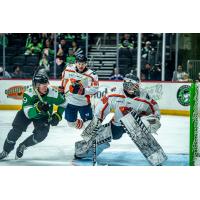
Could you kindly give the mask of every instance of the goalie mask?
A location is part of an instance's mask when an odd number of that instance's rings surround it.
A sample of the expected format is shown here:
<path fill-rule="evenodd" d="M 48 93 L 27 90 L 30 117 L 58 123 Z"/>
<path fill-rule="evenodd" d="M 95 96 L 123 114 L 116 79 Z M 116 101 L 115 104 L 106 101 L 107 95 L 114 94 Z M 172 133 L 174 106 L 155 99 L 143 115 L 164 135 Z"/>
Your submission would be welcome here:
<path fill-rule="evenodd" d="M 128 97 L 134 98 L 135 96 L 139 96 L 140 93 L 139 88 L 140 90 L 139 86 L 140 82 L 137 76 L 136 76 L 132 74 L 127 74 L 124 79 L 123 87 L 124 91 Z"/>

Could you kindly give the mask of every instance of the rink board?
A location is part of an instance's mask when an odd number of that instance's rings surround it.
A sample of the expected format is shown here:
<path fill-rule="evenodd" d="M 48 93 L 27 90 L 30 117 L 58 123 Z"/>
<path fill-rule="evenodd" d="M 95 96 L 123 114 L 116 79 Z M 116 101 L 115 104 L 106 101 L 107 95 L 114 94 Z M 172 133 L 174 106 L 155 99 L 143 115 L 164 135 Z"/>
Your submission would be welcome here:
<path fill-rule="evenodd" d="M 185 83 L 163 82 L 141 82 L 141 88 L 149 93 L 154 100 L 156 100 L 161 110 L 161 114 L 189 115 L 189 109 L 188 98 L 189 93 L 180 101 L 179 96 L 180 98 L 180 93 L 185 87 L 186 89 L 190 87 L 190 83 Z M 19 109 L 22 102 L 23 93 L 26 89 L 30 87 L 31 81 L 29 80 L 0 80 L 0 109 L 3 110 Z M 97 93 L 94 98 L 95 105 L 101 97 L 117 87 L 122 87 L 122 81 L 99 81 L 99 89 Z M 60 86 L 60 80 L 50 80 L 50 84 L 55 87 Z"/>

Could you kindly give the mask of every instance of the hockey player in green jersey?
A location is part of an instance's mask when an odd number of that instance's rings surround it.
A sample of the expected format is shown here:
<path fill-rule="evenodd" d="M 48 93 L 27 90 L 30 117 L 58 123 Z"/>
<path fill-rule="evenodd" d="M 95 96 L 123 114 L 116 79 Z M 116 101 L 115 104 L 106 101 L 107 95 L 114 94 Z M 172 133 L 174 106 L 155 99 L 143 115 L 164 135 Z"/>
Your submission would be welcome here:
<path fill-rule="evenodd" d="M 22 132 L 25 132 L 28 126 L 33 122 L 34 129 L 32 134 L 21 143 L 19 145 L 16 150 L 16 154 L 15 158 L 17 159 L 22 157 L 25 149 L 38 143 L 42 142 L 47 136 L 51 125 L 52 126 L 57 126 L 59 122 L 62 118 L 62 115 L 66 106 L 66 101 L 62 94 L 49 85 L 49 81 L 46 74 L 36 74 L 33 79 L 33 84 L 24 93 L 23 98 L 22 109 L 18 111 L 16 115 L 12 124 L 12 129 L 10 130 L 4 143 L 3 150 L 0 154 L 0 160 L 6 158 L 10 152 L 14 149 L 16 142 L 22 134 Z M 53 113 L 53 105 L 58 105 L 57 111 Z"/>

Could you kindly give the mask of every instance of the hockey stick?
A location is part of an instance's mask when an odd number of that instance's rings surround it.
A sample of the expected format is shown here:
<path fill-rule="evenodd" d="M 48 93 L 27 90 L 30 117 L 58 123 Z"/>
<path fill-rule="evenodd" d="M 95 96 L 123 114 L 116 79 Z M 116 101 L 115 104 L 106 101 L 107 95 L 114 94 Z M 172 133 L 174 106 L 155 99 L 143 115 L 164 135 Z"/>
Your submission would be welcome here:
<path fill-rule="evenodd" d="M 96 138 L 97 134 L 97 130 L 94 135 L 95 135 L 95 137 L 92 143 L 93 155 L 93 166 L 97 166 L 97 157 L 96 153 L 97 155 L 96 148 L 97 150 L 97 145 L 103 144 L 103 143 L 111 140 L 111 137 L 104 139 L 104 140 L 97 143 L 97 139 Z M 106 127 L 110 124 L 110 122 L 112 119 L 114 115 L 114 113 L 109 113 L 105 118 L 101 124 L 101 126 Z"/>
<path fill-rule="evenodd" d="M 96 157 L 97 157 L 96 153 L 97 143 L 96 138 L 95 138 L 92 143 L 93 155 L 93 166 L 97 166 L 97 161 Z"/>

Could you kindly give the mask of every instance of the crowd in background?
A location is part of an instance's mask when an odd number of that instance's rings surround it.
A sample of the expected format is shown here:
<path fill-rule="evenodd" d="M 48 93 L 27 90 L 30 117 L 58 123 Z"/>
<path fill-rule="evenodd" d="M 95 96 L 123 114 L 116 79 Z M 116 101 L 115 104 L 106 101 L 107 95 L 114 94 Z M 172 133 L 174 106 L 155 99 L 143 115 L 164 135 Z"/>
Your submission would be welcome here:
<path fill-rule="evenodd" d="M 42 33 L 44 34 L 6 34 L 4 43 L 5 47 L 6 59 L 6 65 L 5 78 L 31 78 L 34 71 L 34 66 L 41 66 L 45 67 L 51 77 L 54 72 L 54 64 L 56 64 L 56 77 L 60 78 L 65 66 L 71 64 L 75 63 L 75 59 L 76 55 L 85 53 L 85 34 L 57 34 L 56 41 L 56 48 L 54 41 L 54 34 L 46 34 Z M 2 50 L 3 42 L 3 34 L 0 37 L 0 50 L 1 54 L 0 61 L 0 77 L 3 72 L 1 72 L 3 68 Z M 20 41 L 20 42 L 12 45 L 12 41 Z M 13 49 L 13 53 L 9 54 L 9 49 Z M 31 62 L 31 66 L 26 66 L 29 65 L 28 60 Z M 16 35 L 17 35 L 17 40 L 15 39 Z M 26 68 L 29 67 L 29 69 Z"/>
<path fill-rule="evenodd" d="M 39 34 L 5 34 L 5 37 L 3 41 L 3 34 L 0 34 L 0 53 L 2 50 L 3 43 L 6 48 L 6 54 L 9 46 L 13 46 L 11 41 L 15 41 L 16 36 L 21 42 L 18 49 L 16 45 L 16 52 L 20 54 L 14 54 L 14 58 L 20 57 L 24 56 L 28 63 L 28 57 L 32 57 L 32 66 L 28 69 L 27 64 L 20 61 L 14 61 L 10 65 L 8 60 L 12 60 L 11 56 L 6 56 L 6 69 L 4 73 L 4 78 L 31 78 L 34 71 L 34 66 L 43 66 L 49 72 L 50 78 L 55 72 L 54 65 L 56 65 L 56 78 L 60 78 L 63 71 L 67 65 L 76 63 L 75 62 L 76 55 L 85 53 L 85 46 L 86 34 L 77 33 L 57 34 L 56 43 L 55 42 L 55 34 L 49 34 L 43 33 Z M 161 52 L 159 52 L 159 45 L 162 39 L 160 34 L 143 34 L 142 37 L 141 62 L 141 75 L 140 79 L 144 81 L 161 81 Z M 113 69 L 113 74 L 110 78 L 110 80 L 122 80 L 126 73 L 122 73 L 124 68 L 126 68 L 128 72 L 136 74 L 137 44 L 137 34 L 124 33 L 126 34 L 121 34 L 119 47 L 119 67 Z M 170 70 L 175 68 L 175 66 L 169 68 L 166 63 L 166 75 L 169 75 L 166 80 L 177 81 L 192 81 L 190 74 L 184 71 L 182 65 L 177 65 L 177 71 Z M 3 77 L 2 56 L 0 58 L 0 77 Z M 173 76 L 169 76 L 173 73 Z"/>

